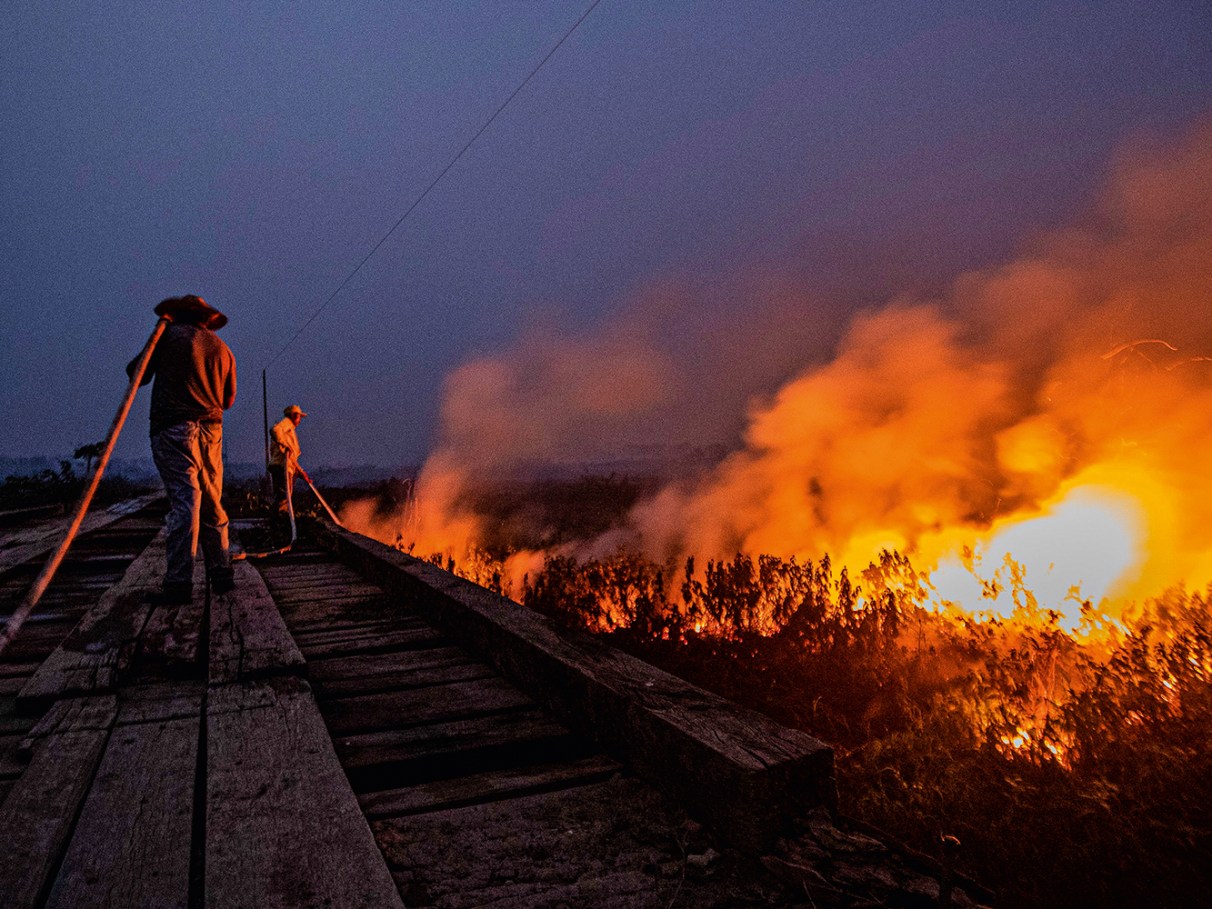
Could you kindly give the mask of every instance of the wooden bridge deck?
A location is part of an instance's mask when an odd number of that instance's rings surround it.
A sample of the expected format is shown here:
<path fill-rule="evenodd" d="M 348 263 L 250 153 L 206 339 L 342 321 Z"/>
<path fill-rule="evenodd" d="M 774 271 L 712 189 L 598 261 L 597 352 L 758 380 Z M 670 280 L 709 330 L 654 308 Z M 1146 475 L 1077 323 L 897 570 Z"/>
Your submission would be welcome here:
<path fill-rule="evenodd" d="M 786 857 L 757 862 L 796 814 L 831 795 L 831 755 L 820 743 L 754 716 L 593 642 L 555 630 L 539 617 L 435 568 L 331 527 L 279 558 L 237 563 L 237 591 L 178 608 L 152 607 L 163 564 L 162 512 L 155 506 L 102 521 L 81 537 L 41 605 L 0 661 L 0 832 L 4 840 L 0 907 L 532 907 L 851 905 L 860 893 L 829 886 Z M 9 613 L 39 567 L 24 531 L 24 557 L 0 564 L 0 616 Z"/>

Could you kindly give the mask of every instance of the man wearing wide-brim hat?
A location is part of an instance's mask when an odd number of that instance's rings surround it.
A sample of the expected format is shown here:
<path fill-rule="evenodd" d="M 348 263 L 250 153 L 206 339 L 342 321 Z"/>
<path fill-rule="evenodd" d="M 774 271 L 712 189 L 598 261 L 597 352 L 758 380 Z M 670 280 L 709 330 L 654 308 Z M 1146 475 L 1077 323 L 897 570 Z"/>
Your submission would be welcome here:
<path fill-rule="evenodd" d="M 142 385 L 154 379 L 150 409 L 151 452 L 170 499 L 166 524 L 167 564 L 161 601 L 180 605 L 191 602 L 195 555 L 200 542 L 213 591 L 224 594 L 233 588 L 227 517 L 221 503 L 223 480 L 222 447 L 222 414 L 233 405 L 236 394 L 236 367 L 233 353 L 214 332 L 226 324 L 228 318 L 196 294 L 165 299 L 155 307 L 155 314 L 170 320 L 151 357 Z M 139 357 L 126 368 L 131 376 Z"/>

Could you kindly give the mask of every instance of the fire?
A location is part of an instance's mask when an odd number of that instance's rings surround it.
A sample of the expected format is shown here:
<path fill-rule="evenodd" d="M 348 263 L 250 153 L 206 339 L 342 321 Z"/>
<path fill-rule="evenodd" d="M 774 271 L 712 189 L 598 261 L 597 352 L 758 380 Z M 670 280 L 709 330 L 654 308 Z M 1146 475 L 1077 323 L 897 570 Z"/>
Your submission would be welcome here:
<path fill-rule="evenodd" d="M 738 553 L 810 560 L 827 555 L 855 579 L 886 550 L 903 554 L 925 576 L 935 607 L 1005 617 L 1017 610 L 1057 610 L 1070 630 L 1080 626 L 1087 606 L 1115 620 L 1132 604 L 1184 583 L 1197 590 L 1212 581 L 1212 479 L 1207 467 L 1212 434 L 1212 336 L 1203 317 L 1212 280 L 1212 125 L 1169 148 L 1122 158 L 1095 210 L 1068 230 L 1041 239 L 1017 261 L 959 277 L 938 300 L 901 299 L 857 315 L 828 358 L 812 358 L 770 395 L 751 398 L 740 445 L 712 468 L 667 484 L 606 533 L 546 551 L 522 546 L 503 565 L 514 582 L 541 569 L 546 554 L 605 559 L 623 548 L 662 564 L 732 558 Z M 376 526 L 369 514 L 347 514 L 348 523 L 424 555 L 433 552 L 459 560 L 489 537 L 486 517 L 474 511 L 471 477 L 508 477 L 523 464 L 564 454 L 588 459 L 642 427 L 651 430 L 679 399 L 677 346 L 662 346 L 671 325 L 647 333 L 639 325 L 595 339 L 530 338 L 515 351 L 465 364 L 447 381 L 442 444 L 421 473 L 415 507 Z"/>
<path fill-rule="evenodd" d="M 937 595 L 937 604 L 976 610 L 981 607 L 996 615 L 1009 618 L 1027 597 L 1031 606 L 1060 612 L 1063 626 L 1075 630 L 1081 622 L 1081 605 L 1086 602 L 1097 605 L 1123 591 L 1137 578 L 1145 556 L 1145 523 L 1143 510 L 1134 496 L 1118 489 L 1078 481 L 1043 505 L 1035 516 L 1010 518 L 995 522 L 989 533 L 961 554 L 945 556 L 928 578 Z"/>

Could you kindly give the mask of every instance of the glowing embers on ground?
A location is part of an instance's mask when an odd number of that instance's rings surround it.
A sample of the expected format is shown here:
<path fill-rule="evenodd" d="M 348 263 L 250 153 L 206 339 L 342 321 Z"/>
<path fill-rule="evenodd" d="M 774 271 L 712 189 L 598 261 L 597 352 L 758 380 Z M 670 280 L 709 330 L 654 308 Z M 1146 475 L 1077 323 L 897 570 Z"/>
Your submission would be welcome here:
<path fill-rule="evenodd" d="M 983 538 L 964 548 L 962 554 L 943 557 L 930 577 L 937 604 L 1008 617 L 1018 608 L 1038 608 L 1060 612 L 1062 626 L 1072 630 L 1080 624 L 1082 603 L 1096 605 L 1124 593 L 1126 586 L 1136 579 L 1146 558 L 1146 515 L 1137 498 L 1112 486 L 1075 482 L 1035 513 L 998 520 Z"/>

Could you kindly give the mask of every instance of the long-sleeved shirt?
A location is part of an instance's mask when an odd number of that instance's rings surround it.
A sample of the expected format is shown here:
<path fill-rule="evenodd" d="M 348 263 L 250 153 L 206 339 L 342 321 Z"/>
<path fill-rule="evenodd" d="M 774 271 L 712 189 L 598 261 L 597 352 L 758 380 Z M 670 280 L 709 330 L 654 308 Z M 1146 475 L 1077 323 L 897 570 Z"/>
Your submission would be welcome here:
<path fill-rule="evenodd" d="M 156 346 L 141 384 L 145 385 L 154 378 L 150 409 L 150 430 L 152 435 L 179 423 L 191 421 L 221 422 L 223 411 L 231 407 L 236 397 L 236 368 L 234 355 L 224 342 L 211 330 L 193 324 L 175 323 L 167 327 Z M 127 366 L 127 374 L 131 376 L 138 361 L 138 356 Z"/>
<path fill-rule="evenodd" d="M 295 424 L 290 417 L 285 417 L 271 428 L 271 442 L 270 465 L 296 465 L 300 452 L 300 448 Z"/>

